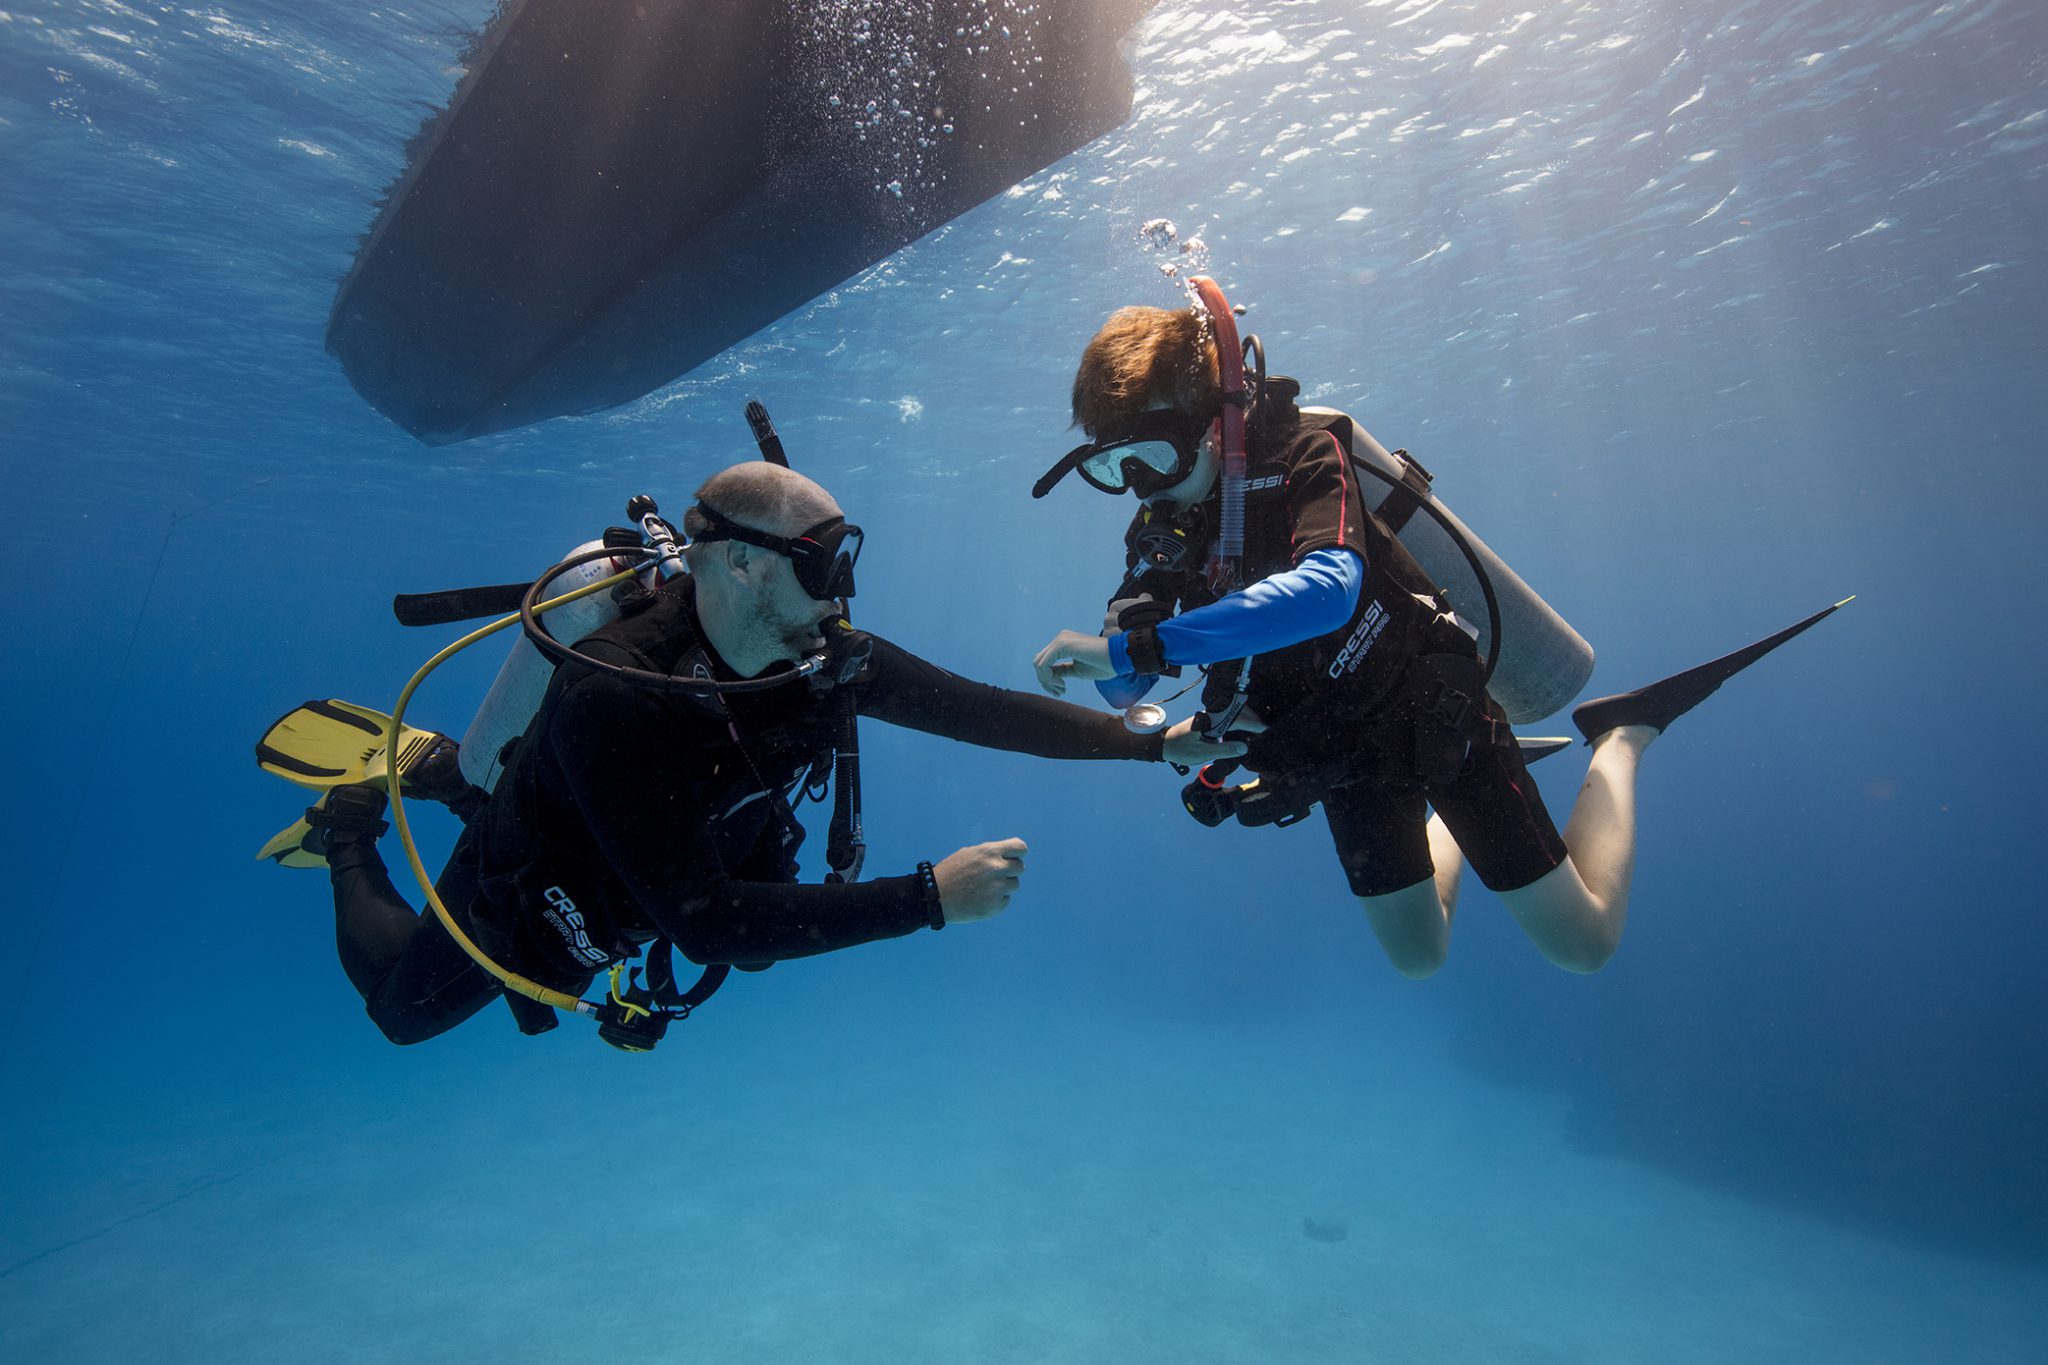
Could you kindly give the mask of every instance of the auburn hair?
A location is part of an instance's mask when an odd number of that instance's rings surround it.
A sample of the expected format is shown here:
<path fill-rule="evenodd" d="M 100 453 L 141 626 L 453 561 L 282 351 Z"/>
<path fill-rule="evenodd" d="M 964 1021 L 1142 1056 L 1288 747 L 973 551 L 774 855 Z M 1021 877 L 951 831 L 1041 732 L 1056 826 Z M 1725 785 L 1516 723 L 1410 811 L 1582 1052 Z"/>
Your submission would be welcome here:
<path fill-rule="evenodd" d="M 1191 309 L 1173 311 L 1135 305 L 1117 310 L 1086 346 L 1072 388 L 1072 410 L 1075 423 L 1091 436 L 1132 419 L 1156 400 L 1165 400 L 1194 417 L 1210 416 L 1220 407 L 1222 395 L 1216 344 L 1206 320 Z"/>

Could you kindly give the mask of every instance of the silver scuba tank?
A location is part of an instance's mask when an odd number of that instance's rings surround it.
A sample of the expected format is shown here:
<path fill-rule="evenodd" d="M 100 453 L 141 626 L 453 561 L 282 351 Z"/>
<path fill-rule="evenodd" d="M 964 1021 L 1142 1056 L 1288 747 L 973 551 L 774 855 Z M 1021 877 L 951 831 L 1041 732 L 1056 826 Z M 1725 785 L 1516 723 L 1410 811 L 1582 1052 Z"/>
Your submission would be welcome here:
<path fill-rule="evenodd" d="M 1369 510 L 1393 512 L 1397 537 L 1448 598 L 1461 617 L 1476 628 L 1482 660 L 1493 650 L 1490 622 L 1472 560 L 1477 559 L 1493 589 L 1500 617 L 1501 654 L 1487 689 L 1514 724 L 1531 723 L 1558 712 L 1577 696 L 1591 676 L 1595 657 L 1589 644 L 1436 497 L 1418 466 L 1390 452 L 1352 418 L 1351 456 L 1379 477 L 1362 477 L 1359 488 Z M 1336 416 L 1334 409 L 1303 406 L 1303 415 Z M 1411 516 L 1397 515 L 1412 498 Z M 1450 528 L 1428 513 L 1432 508 Z M 1469 560 L 1458 539 L 1473 553 Z"/>
<path fill-rule="evenodd" d="M 538 710 L 556 665 L 518 631 L 512 648 L 460 742 L 460 767 L 471 783 L 490 791 L 503 773 L 501 754 L 510 742 L 522 736 Z M 563 642 L 574 642 L 616 618 L 619 610 L 611 592 L 600 592 L 554 609 L 545 618 L 550 634 Z M 597 559 L 562 572 L 549 586 L 550 597 L 573 591 L 642 561 L 634 555 L 615 559 Z M 605 546 L 601 539 L 578 545 L 564 559 Z"/>

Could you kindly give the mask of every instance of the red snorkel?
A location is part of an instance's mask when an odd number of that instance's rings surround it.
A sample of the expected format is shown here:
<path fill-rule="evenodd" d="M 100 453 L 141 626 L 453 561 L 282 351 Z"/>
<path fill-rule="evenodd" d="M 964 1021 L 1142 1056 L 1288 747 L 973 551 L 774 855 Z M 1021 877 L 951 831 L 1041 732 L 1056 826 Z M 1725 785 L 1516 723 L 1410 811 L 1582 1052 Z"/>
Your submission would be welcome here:
<path fill-rule="evenodd" d="M 1233 591 L 1239 586 L 1244 540 L 1244 510 L 1246 475 L 1245 413 L 1247 397 L 1244 381 L 1243 355 L 1232 310 L 1218 284 L 1208 276 L 1194 276 L 1188 281 L 1192 293 L 1207 312 L 1217 349 L 1222 396 L 1222 492 L 1218 556 L 1211 569 L 1211 587 L 1221 592 Z"/>

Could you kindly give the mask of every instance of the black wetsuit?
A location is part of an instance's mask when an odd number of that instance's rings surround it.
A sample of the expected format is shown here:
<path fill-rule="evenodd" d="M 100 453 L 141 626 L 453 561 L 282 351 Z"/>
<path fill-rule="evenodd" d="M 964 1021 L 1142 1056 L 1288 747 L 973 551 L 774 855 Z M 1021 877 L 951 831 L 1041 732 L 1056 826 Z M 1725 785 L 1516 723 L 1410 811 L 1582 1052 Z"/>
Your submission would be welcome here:
<path fill-rule="evenodd" d="M 1434 719 L 1446 671 L 1476 686 L 1479 671 L 1472 639 L 1456 625 L 1438 588 L 1386 524 L 1365 506 L 1349 455 L 1350 417 L 1299 413 L 1281 397 L 1271 420 L 1249 432 L 1243 583 L 1295 569 L 1311 552 L 1340 547 L 1359 555 L 1367 573 L 1353 613 L 1338 629 L 1255 657 L 1249 675 L 1246 702 L 1269 728 L 1251 739 L 1247 763 L 1275 804 L 1258 815 L 1286 807 L 1298 813 L 1320 800 L 1354 894 L 1377 897 L 1416 884 L 1433 873 L 1425 829 L 1428 806 L 1436 807 L 1485 884 L 1498 891 L 1525 886 L 1559 865 L 1567 854 L 1495 703 L 1482 693 L 1463 732 Z M 1143 521 L 1134 522 L 1121 600 L 1143 593 L 1185 612 L 1218 599 L 1205 565 L 1219 515 L 1220 489 L 1205 504 L 1199 543 L 1172 572 L 1147 572 L 1137 553 Z M 1214 716 L 1234 699 L 1242 660 L 1210 664 L 1203 705 Z"/>
<path fill-rule="evenodd" d="M 715 702 L 641 688 L 571 662 L 561 667 L 489 801 L 466 828 L 436 886 L 465 929 L 500 964 L 554 989 L 580 994 L 595 974 L 663 937 L 694 962 L 751 968 L 909 933 L 931 923 L 923 886 L 916 874 L 845 885 L 796 885 L 796 852 L 802 833 L 788 810 L 809 777 L 830 771 L 833 702 L 803 681 Z M 418 917 L 392 887 L 371 840 L 337 841 L 330 851 L 342 960 L 376 1024 L 396 1043 L 421 1042 L 466 1019 L 500 992 L 499 984 L 462 952 L 433 916 Z M 1116 717 L 966 680 L 876 638 L 871 662 L 852 686 L 862 715 L 978 745 L 1064 759 L 1159 759 L 1161 737 L 1131 734 Z M 636 668 L 733 678 L 700 635 L 689 580 L 677 580 L 577 646 L 595 659 Z M 553 1012 L 510 997 L 524 1030 L 550 1027 Z"/>

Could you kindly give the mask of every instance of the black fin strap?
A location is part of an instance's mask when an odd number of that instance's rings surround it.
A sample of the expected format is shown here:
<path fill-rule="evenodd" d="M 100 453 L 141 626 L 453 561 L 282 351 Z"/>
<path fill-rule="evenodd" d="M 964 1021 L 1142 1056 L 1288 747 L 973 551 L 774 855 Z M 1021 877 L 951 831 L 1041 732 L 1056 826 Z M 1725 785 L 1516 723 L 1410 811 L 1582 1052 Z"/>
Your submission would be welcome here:
<path fill-rule="evenodd" d="M 324 806 L 316 805 L 307 810 L 303 820 L 310 828 L 328 831 L 330 838 L 335 835 L 351 836 L 365 835 L 374 839 L 381 838 L 388 830 L 389 824 L 380 818 L 344 813 L 338 817 Z"/>

